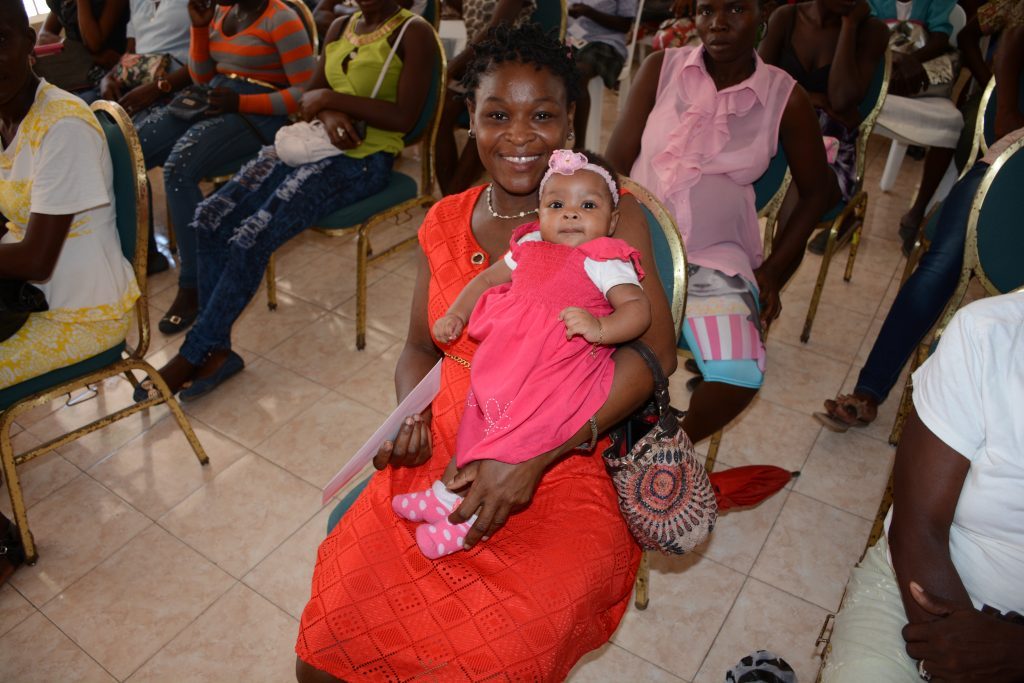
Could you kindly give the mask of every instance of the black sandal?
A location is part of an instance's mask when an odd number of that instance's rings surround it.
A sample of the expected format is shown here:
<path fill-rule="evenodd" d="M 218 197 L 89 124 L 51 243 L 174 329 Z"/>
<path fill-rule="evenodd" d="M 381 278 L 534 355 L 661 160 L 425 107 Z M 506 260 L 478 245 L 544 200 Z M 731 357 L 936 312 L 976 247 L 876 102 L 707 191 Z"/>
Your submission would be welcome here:
<path fill-rule="evenodd" d="M 190 327 L 195 321 L 199 311 L 194 311 L 189 314 L 183 315 L 172 314 L 168 313 L 159 321 L 158 326 L 159 331 L 166 335 L 171 335 L 182 331 Z"/>
<path fill-rule="evenodd" d="M 16 525 L 8 521 L 7 531 L 0 538 L 0 585 L 6 582 L 16 569 L 25 562 L 25 552 L 21 540 L 19 531 Z"/>

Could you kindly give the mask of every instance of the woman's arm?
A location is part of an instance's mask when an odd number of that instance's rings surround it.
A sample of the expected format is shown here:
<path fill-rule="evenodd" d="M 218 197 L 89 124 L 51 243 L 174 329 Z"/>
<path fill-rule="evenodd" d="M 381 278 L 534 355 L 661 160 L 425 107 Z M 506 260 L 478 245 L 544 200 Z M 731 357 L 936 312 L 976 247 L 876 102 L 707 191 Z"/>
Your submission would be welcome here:
<path fill-rule="evenodd" d="M 853 10 L 842 19 L 840 32 L 828 79 L 828 98 L 832 109 L 837 112 L 845 112 L 855 109 L 864 98 L 872 81 L 879 62 L 883 57 L 888 41 L 888 30 L 883 22 L 870 16 L 870 8 L 865 0 L 860 0 Z"/>
<path fill-rule="evenodd" d="M 396 102 L 388 102 L 383 100 L 338 93 L 328 87 L 324 73 L 324 56 L 320 58 L 314 79 L 309 85 L 301 101 L 302 116 L 308 120 L 313 118 L 325 109 L 341 112 L 353 119 L 364 120 L 371 126 L 385 130 L 406 132 L 414 126 L 426 101 L 431 81 L 431 73 L 436 63 L 436 40 L 429 24 L 420 18 L 412 17 L 396 55 L 401 58 L 403 66 L 400 74 Z M 333 25 L 329 34 L 336 38 L 344 21 L 340 20 Z"/>
<path fill-rule="evenodd" d="M 795 85 L 783 114 L 779 132 L 780 143 L 786 155 L 799 200 L 785 225 L 781 226 L 775 238 L 770 256 L 755 272 L 760 293 L 762 322 L 766 327 L 782 311 L 779 296 L 782 287 L 796 270 L 802 259 L 808 239 L 824 213 L 840 199 L 840 193 L 835 176 L 828 167 L 817 119 L 805 92 L 799 85 Z"/>
<path fill-rule="evenodd" d="M 427 311 L 430 279 L 429 264 L 421 247 L 417 244 L 417 277 L 414 289 L 407 338 L 395 370 L 395 385 L 398 404 L 406 397 L 436 364 L 442 355 L 430 336 Z M 376 469 L 383 469 L 388 465 L 414 467 L 429 459 L 431 452 L 430 407 L 418 416 L 408 416 L 395 439 L 384 444 L 372 461 Z"/>
<path fill-rule="evenodd" d="M 631 29 L 635 16 L 623 16 L 603 12 L 587 4 L 576 2 L 569 6 L 567 12 L 571 18 L 586 17 L 591 19 L 600 25 L 605 28 L 623 33 L 628 33 Z"/>
<path fill-rule="evenodd" d="M 204 84 L 210 82 L 215 74 L 215 64 L 210 56 L 209 47 L 209 27 L 215 16 L 216 9 L 212 0 L 188 0 L 188 7 L 191 23 L 190 33 L 189 68 L 191 79 L 198 84 Z"/>
<path fill-rule="evenodd" d="M 914 409 L 903 431 L 894 466 L 893 517 L 888 534 L 893 564 L 909 623 L 931 621 L 933 617 L 923 610 L 912 597 L 909 588 L 910 580 L 915 581 L 932 594 L 953 602 L 957 607 L 972 607 L 972 603 L 951 559 L 949 549 L 949 531 L 965 478 L 970 465 L 969 461 L 939 439 L 922 422 Z"/>
<path fill-rule="evenodd" d="M 790 29 L 795 19 L 793 15 L 797 8 L 793 5 L 785 5 L 775 10 L 770 16 L 765 34 L 757 50 L 762 60 L 767 64 L 778 66 L 786 40 L 789 38 Z"/>
<path fill-rule="evenodd" d="M 127 10 L 127 0 L 106 0 L 98 19 L 93 13 L 90 0 L 77 0 L 77 13 L 79 29 L 84 44 L 91 54 L 96 55 L 105 50 L 105 45 L 107 40 L 124 15 Z"/>
<path fill-rule="evenodd" d="M 0 279 L 21 280 L 38 282 L 48 280 L 53 272 L 67 236 L 74 214 L 55 215 L 31 213 L 25 231 L 24 239 L 16 243 L 0 244 Z"/>
<path fill-rule="evenodd" d="M 618 119 L 606 149 L 605 156 L 609 163 L 618 173 L 628 176 L 636 159 L 640 152 L 642 136 L 647 119 L 655 104 L 659 79 L 665 51 L 658 51 L 646 58 L 640 68 L 629 92 L 625 110 Z"/>
<path fill-rule="evenodd" d="M 445 316 L 435 324 L 435 334 L 443 341 L 451 341 L 459 336 L 467 323 L 473 310 L 483 293 L 492 287 L 512 281 L 511 276 L 512 271 L 502 258 L 474 278 L 463 288 L 447 311 Z M 442 324 L 442 320 L 448 317 L 457 319 L 458 324 L 451 326 Z M 442 329 L 438 329 L 439 324 Z"/>

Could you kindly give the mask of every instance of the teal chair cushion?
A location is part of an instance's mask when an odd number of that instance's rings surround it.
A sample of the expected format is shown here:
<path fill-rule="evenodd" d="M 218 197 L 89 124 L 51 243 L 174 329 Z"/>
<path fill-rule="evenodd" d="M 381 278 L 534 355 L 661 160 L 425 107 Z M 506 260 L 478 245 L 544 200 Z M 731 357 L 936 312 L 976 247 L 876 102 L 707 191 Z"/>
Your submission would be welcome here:
<path fill-rule="evenodd" d="M 753 185 L 755 192 L 755 208 L 759 213 L 771 200 L 776 194 L 784 181 L 788 166 L 787 156 L 780 145 L 775 155 L 771 160 L 768 167 L 761 177 L 756 180 Z"/>
<path fill-rule="evenodd" d="M 1024 285 L 1024 230 L 1020 230 L 1020 188 L 1024 187 L 1024 147 L 1010 156 L 998 171 L 986 194 L 978 216 L 977 231 L 978 257 L 986 276 L 999 291 L 1005 293 Z"/>
<path fill-rule="evenodd" d="M 330 534 L 342 517 L 348 510 L 362 492 L 368 485 L 373 475 L 371 475 L 357 485 L 348 493 L 339 502 L 332 511 L 329 517 L 327 525 L 327 533 Z"/>
<path fill-rule="evenodd" d="M 7 388 L 0 391 L 0 410 L 5 410 L 18 401 L 28 396 L 101 369 L 121 360 L 126 343 L 122 342 L 114 347 L 97 355 L 69 366 L 55 370 Z"/>
<path fill-rule="evenodd" d="M 844 209 L 847 203 L 840 201 L 831 209 L 823 215 L 819 222 L 828 222 L 833 221 Z"/>
<path fill-rule="evenodd" d="M 103 112 L 94 112 L 106 139 L 112 162 L 115 211 L 118 234 L 124 256 L 129 262 L 134 264 L 137 228 L 136 224 L 135 173 L 128 145 L 118 125 L 110 116 Z"/>
<path fill-rule="evenodd" d="M 337 229 L 350 228 L 360 225 L 376 214 L 389 209 L 402 202 L 413 199 L 418 195 L 417 182 L 408 175 L 392 170 L 388 185 L 384 190 L 365 199 L 338 210 L 324 217 L 316 222 L 315 226 L 320 228 Z"/>

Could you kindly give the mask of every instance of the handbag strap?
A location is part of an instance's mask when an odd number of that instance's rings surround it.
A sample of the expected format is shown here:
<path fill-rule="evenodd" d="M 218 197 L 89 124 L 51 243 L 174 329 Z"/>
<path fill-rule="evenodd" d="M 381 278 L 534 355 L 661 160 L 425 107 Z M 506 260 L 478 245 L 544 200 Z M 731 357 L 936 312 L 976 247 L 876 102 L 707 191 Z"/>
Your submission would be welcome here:
<path fill-rule="evenodd" d="M 406 30 L 410 23 L 415 20 L 415 17 L 411 17 L 402 24 L 398 35 L 383 65 L 373 90 L 369 99 L 375 99 L 381 87 L 387 71 Z"/>
<path fill-rule="evenodd" d="M 653 395 L 659 416 L 663 418 L 671 413 L 668 386 L 668 380 L 657 356 L 647 344 L 638 339 L 626 344 L 639 354 L 648 366 L 652 373 L 654 382 L 654 390 Z"/>

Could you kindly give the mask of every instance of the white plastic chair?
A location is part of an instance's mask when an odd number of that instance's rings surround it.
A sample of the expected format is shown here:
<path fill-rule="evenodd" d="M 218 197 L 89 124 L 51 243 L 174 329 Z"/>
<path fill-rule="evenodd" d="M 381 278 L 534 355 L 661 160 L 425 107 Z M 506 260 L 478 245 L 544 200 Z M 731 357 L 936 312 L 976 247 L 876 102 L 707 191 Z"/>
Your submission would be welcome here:
<path fill-rule="evenodd" d="M 963 122 L 961 114 L 951 99 L 937 97 L 921 98 L 911 98 L 896 96 L 888 96 L 875 126 L 875 133 L 893 140 L 880 183 L 883 192 L 889 192 L 894 185 L 909 145 L 955 147 Z M 901 112 L 914 112 L 914 117 L 925 117 L 933 122 L 937 129 L 944 131 L 941 141 L 916 139 L 900 133 L 892 128 L 900 129 L 899 122 Z M 957 36 L 966 23 L 966 13 L 958 4 L 950 12 L 949 20 L 953 28 L 949 43 L 956 48 Z M 934 195 L 938 198 L 943 197 L 949 190 L 956 178 L 954 169 L 951 176 L 947 170 L 948 181 L 945 177 Z"/>

